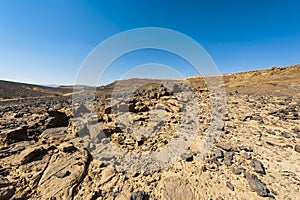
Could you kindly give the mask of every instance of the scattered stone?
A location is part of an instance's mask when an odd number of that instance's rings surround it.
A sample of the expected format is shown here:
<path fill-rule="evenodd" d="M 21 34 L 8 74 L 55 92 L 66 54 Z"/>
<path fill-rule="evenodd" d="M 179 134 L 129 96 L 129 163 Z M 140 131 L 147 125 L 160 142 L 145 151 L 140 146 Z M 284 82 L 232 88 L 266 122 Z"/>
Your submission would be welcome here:
<path fill-rule="evenodd" d="M 282 145 L 281 148 L 286 149 L 284 148 L 289 148 L 293 149 L 293 146 L 289 144 L 284 144 L 286 145 Z"/>
<path fill-rule="evenodd" d="M 215 153 L 215 157 L 218 158 L 223 158 L 224 156 L 223 151 L 222 151 L 218 149 Z"/>
<path fill-rule="evenodd" d="M 224 144 L 216 144 L 216 147 L 220 148 L 225 151 L 231 151 L 232 147 L 229 146 Z"/>
<path fill-rule="evenodd" d="M 147 138 L 146 137 L 142 135 L 143 136 L 139 136 L 136 141 L 138 146 L 140 146 L 144 144 L 144 142 Z"/>
<path fill-rule="evenodd" d="M 266 173 L 264 167 L 262 163 L 256 159 L 253 159 L 250 165 L 254 168 L 255 172 L 261 174 L 265 175 Z"/>
<path fill-rule="evenodd" d="M 227 180 L 226 185 L 230 190 L 234 191 L 234 186 L 228 181 Z"/>
<path fill-rule="evenodd" d="M 242 150 L 248 152 L 252 152 L 254 151 L 250 148 L 245 146 L 240 146 L 239 148 L 242 152 Z"/>
<path fill-rule="evenodd" d="M 118 192 L 110 192 L 110 196 L 117 197 L 118 196 Z"/>
<path fill-rule="evenodd" d="M 300 131 L 300 129 L 298 127 L 294 127 L 292 130 L 297 133 L 299 133 Z"/>
<path fill-rule="evenodd" d="M 287 132 L 282 132 L 281 135 L 282 136 L 286 138 L 292 138 L 293 136 L 293 135 Z"/>
<path fill-rule="evenodd" d="M 244 171 L 246 170 L 240 166 L 236 166 L 233 168 L 233 172 L 235 175 L 239 175 L 242 174 L 243 170 Z"/>
<path fill-rule="evenodd" d="M 137 191 L 139 192 L 132 193 L 130 197 L 129 196 L 129 200 L 149 200 L 150 198 L 150 196 L 144 191 Z"/>
<path fill-rule="evenodd" d="M 222 165 L 221 164 L 217 159 L 218 158 L 212 158 L 212 162 L 216 164 L 218 167 Z"/>
<path fill-rule="evenodd" d="M 248 172 L 246 175 L 246 179 L 248 182 L 251 188 L 260 196 L 264 197 L 268 197 L 269 195 L 269 191 L 265 184 L 254 174 L 248 174 Z"/>
<path fill-rule="evenodd" d="M 179 106 L 171 105 L 173 104 L 168 104 L 165 106 L 165 110 L 168 112 L 170 112 L 177 113 L 181 111 L 181 108 Z"/>
<path fill-rule="evenodd" d="M 225 153 L 224 164 L 227 166 L 231 166 L 233 163 L 233 154 L 234 156 L 233 152 L 227 152 Z"/>
<path fill-rule="evenodd" d="M 266 144 L 270 145 L 271 146 L 275 146 L 275 144 L 271 142 L 267 141 L 266 140 Z"/>
<path fill-rule="evenodd" d="M 248 152 L 244 152 L 244 155 L 245 159 L 250 160 L 252 158 L 250 154 Z"/>
<path fill-rule="evenodd" d="M 24 116 L 24 113 L 23 113 L 19 112 L 21 113 L 17 113 L 13 116 L 16 118 L 20 118 Z"/>
<path fill-rule="evenodd" d="M 182 155 L 181 153 L 181 158 L 186 161 L 188 162 L 192 162 L 193 160 L 193 155 L 189 153 L 183 153 Z"/>
<path fill-rule="evenodd" d="M 243 121 L 248 121 L 253 119 L 253 117 L 250 113 L 249 115 L 244 116 L 242 120 Z"/>
<path fill-rule="evenodd" d="M 300 153 L 300 145 L 295 145 L 294 150 L 299 153 Z"/>
<path fill-rule="evenodd" d="M 71 174 L 70 171 L 64 171 L 66 172 L 61 172 L 54 175 L 58 178 L 63 178 L 70 175 Z"/>
<path fill-rule="evenodd" d="M 275 135 L 275 131 L 271 130 L 266 130 L 266 133 L 273 135 Z"/>
<path fill-rule="evenodd" d="M 7 178 L 1 175 L 0 176 L 0 188 L 4 187 L 9 186 L 11 185 L 11 181 L 10 183 Z"/>

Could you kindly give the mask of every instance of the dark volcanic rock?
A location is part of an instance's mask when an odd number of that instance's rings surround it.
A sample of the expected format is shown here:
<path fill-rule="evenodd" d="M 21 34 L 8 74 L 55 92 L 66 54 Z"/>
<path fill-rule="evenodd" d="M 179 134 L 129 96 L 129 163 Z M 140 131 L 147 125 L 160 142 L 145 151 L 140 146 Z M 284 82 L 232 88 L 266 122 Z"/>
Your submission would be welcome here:
<path fill-rule="evenodd" d="M 27 132 L 27 127 L 25 126 L 17 128 L 16 129 L 10 130 L 3 132 L 0 133 L 0 143 L 6 143 L 10 144 L 15 142 L 27 140 L 28 139 Z"/>
<path fill-rule="evenodd" d="M 193 155 L 188 153 L 183 153 L 181 156 L 181 158 L 188 162 L 194 161 L 193 160 Z"/>
<path fill-rule="evenodd" d="M 275 131 L 271 130 L 266 130 L 266 133 L 273 135 L 275 135 Z"/>
<path fill-rule="evenodd" d="M 111 114 L 112 112 L 112 108 L 113 107 L 109 106 L 105 108 L 104 111 L 105 114 Z"/>
<path fill-rule="evenodd" d="M 244 152 L 243 156 L 248 160 L 252 159 L 251 158 L 251 155 L 247 152 Z"/>
<path fill-rule="evenodd" d="M 299 153 L 300 153 L 300 145 L 295 145 L 294 150 Z"/>
<path fill-rule="evenodd" d="M 212 158 L 212 162 L 216 164 L 218 167 L 222 165 L 221 164 L 218 160 L 217 158 Z"/>
<path fill-rule="evenodd" d="M 69 123 L 69 119 L 65 113 L 57 111 L 48 111 L 49 117 L 46 123 L 46 127 L 48 128 L 63 127 L 67 127 Z"/>
<path fill-rule="evenodd" d="M 236 175 L 239 175 L 243 173 L 241 172 L 245 172 L 245 169 L 243 167 L 239 166 L 235 166 L 232 171 L 234 171 L 232 172 Z"/>
<path fill-rule="evenodd" d="M 70 171 L 66 171 L 64 172 L 60 172 L 54 175 L 58 178 L 63 178 L 70 175 L 71 174 Z"/>
<path fill-rule="evenodd" d="M 251 115 L 247 115 L 243 117 L 242 121 L 246 121 L 254 119 L 253 118 L 253 116 Z"/>
<path fill-rule="evenodd" d="M 62 151 L 62 152 L 71 153 L 72 153 L 78 150 L 77 149 L 72 143 L 62 143 L 59 147 L 58 145 L 58 149 Z"/>
<path fill-rule="evenodd" d="M 286 137 L 284 138 L 289 138 L 293 137 L 293 135 L 287 132 L 283 132 L 282 134 L 281 132 L 281 136 Z"/>
<path fill-rule="evenodd" d="M 218 149 L 215 153 L 215 157 L 218 158 L 223 158 L 224 156 L 223 151 L 219 150 Z"/>
<path fill-rule="evenodd" d="M 232 159 L 227 157 L 227 158 L 224 159 L 224 164 L 227 166 L 231 166 L 232 164 Z"/>
<path fill-rule="evenodd" d="M 150 198 L 150 197 L 147 193 L 143 191 L 139 191 L 139 192 L 132 193 L 130 197 L 129 196 L 129 200 L 149 200 Z"/>
<path fill-rule="evenodd" d="M 294 127 L 292 130 L 297 133 L 299 133 L 300 131 L 300 129 L 298 127 Z"/>
<path fill-rule="evenodd" d="M 250 165 L 254 168 L 255 172 L 259 173 L 260 174 L 266 174 L 264 167 L 262 163 L 256 159 L 253 159 Z"/>
<path fill-rule="evenodd" d="M 234 191 L 234 186 L 228 181 L 227 180 L 226 185 L 230 190 Z"/>
<path fill-rule="evenodd" d="M 239 149 L 242 150 L 246 151 L 247 152 L 252 152 L 254 151 L 250 148 L 245 146 L 240 146 Z"/>
<path fill-rule="evenodd" d="M 251 188 L 259 195 L 263 197 L 268 197 L 269 195 L 269 191 L 266 185 L 267 184 L 265 184 L 254 174 L 248 174 L 248 172 L 246 175 L 246 179 L 248 182 Z"/>

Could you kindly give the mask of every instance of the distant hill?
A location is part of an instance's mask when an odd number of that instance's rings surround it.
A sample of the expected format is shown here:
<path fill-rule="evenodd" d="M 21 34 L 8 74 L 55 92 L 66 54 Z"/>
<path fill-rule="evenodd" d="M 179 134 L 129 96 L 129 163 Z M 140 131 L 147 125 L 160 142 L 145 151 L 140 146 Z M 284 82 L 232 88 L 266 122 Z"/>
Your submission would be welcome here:
<path fill-rule="evenodd" d="M 266 94 L 287 95 L 291 95 L 300 94 L 300 64 L 296 65 L 279 68 L 280 67 L 274 67 L 264 70 L 256 70 L 244 72 L 229 74 L 222 75 L 225 87 L 227 92 L 238 91 L 239 93 L 252 94 Z M 188 79 L 194 87 L 205 87 L 205 83 L 202 77 L 193 77 Z"/>
<path fill-rule="evenodd" d="M 68 88 L 56 87 L 56 88 L 37 85 L 22 83 L 12 82 L 8 81 L 0 80 L 0 98 L 5 99 L 19 98 L 32 97 L 53 96 L 60 96 L 67 93 L 71 93 L 74 89 Z"/>
<path fill-rule="evenodd" d="M 247 94 L 265 94 L 288 95 L 294 95 L 300 93 L 300 64 L 291 66 L 283 67 L 274 67 L 264 70 L 256 70 L 231 74 L 227 74 L 221 75 L 226 91 L 227 92 L 237 92 Z M 119 80 L 105 86 L 98 87 L 98 91 L 101 92 L 106 93 L 116 89 L 116 86 L 121 85 L 125 88 L 128 87 L 132 87 L 136 85 L 148 84 L 149 82 L 158 83 L 162 81 L 158 79 L 141 79 L 135 78 L 133 79 L 123 80 Z M 199 76 L 195 77 L 188 77 L 186 80 L 196 89 L 207 89 L 205 78 Z M 180 79 L 175 79 L 171 81 L 180 81 Z"/>
<path fill-rule="evenodd" d="M 231 92 L 236 91 L 240 93 L 276 94 L 289 95 L 300 94 L 300 65 L 293 65 L 295 66 L 281 67 L 283 68 L 275 67 L 264 70 L 256 70 L 231 74 L 221 75 L 227 92 Z M 68 96 L 72 94 L 74 86 L 67 86 L 51 87 L 29 84 L 6 81 L 0 80 L 0 99 L 24 98 L 29 97 L 61 96 Z M 122 88 L 128 88 L 145 83 L 146 86 L 149 82 L 158 83 L 163 80 L 157 79 L 143 79 L 135 78 L 133 79 L 115 81 L 107 85 L 98 87 L 96 92 L 99 94 L 104 94 L 111 93 L 118 85 L 122 85 Z M 186 78 L 195 89 L 205 89 L 206 87 L 205 79 L 199 76 Z M 80 86 L 76 86 L 76 91 L 87 90 L 93 91 L 94 87 L 84 86 Z M 181 80 L 172 80 L 176 82 Z"/>

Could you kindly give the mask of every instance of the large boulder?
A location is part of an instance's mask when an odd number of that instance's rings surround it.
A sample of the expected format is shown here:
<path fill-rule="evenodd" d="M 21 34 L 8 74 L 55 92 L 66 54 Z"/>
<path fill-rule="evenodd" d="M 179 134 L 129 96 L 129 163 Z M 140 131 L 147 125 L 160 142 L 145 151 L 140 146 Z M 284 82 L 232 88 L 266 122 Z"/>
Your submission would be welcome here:
<path fill-rule="evenodd" d="M 67 127 L 69 123 L 69 119 L 67 115 L 65 113 L 57 111 L 48 111 L 49 118 L 47 119 L 46 126 L 48 128 L 63 127 Z"/>
<path fill-rule="evenodd" d="M 0 199 L 10 199 L 14 194 L 16 189 L 15 188 L 12 184 L 12 183 L 9 182 L 8 179 L 0 175 Z"/>
<path fill-rule="evenodd" d="M 19 156 L 19 160 L 20 164 L 24 164 L 46 153 L 46 150 L 41 146 L 37 147 L 30 147 L 22 151 Z"/>
<path fill-rule="evenodd" d="M 15 129 L 11 130 L 8 130 L 0 133 L 0 144 L 4 145 L 5 144 L 10 144 L 15 142 L 27 140 L 28 138 L 27 131 L 27 127 L 25 126 L 21 127 L 19 127 Z"/>
<path fill-rule="evenodd" d="M 251 188 L 260 196 L 264 197 L 268 197 L 270 192 L 267 187 L 265 183 L 264 183 L 254 174 L 246 174 L 246 179 L 248 182 Z"/>
<path fill-rule="evenodd" d="M 41 134 L 39 138 L 45 143 L 60 143 L 69 140 L 73 138 L 73 136 L 67 133 L 67 127 L 60 127 L 56 128 L 51 128 L 47 129 Z"/>
<path fill-rule="evenodd" d="M 53 155 L 50 160 L 48 166 L 45 170 L 39 182 L 38 190 L 42 199 L 54 198 L 59 199 L 72 199 L 74 192 L 85 176 L 87 172 L 87 165 L 89 158 L 87 151 L 83 150 L 80 150 L 70 153 L 61 152 Z"/>

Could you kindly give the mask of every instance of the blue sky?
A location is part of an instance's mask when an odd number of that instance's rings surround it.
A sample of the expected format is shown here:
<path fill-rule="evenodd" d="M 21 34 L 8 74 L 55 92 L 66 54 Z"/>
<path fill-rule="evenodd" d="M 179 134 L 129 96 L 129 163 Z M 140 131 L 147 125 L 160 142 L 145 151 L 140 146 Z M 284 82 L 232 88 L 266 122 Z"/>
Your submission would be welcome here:
<path fill-rule="evenodd" d="M 255 69 L 262 69 L 274 66 L 286 66 L 300 63 L 300 2 L 295 0 L 280 1 L 276 0 L 256 0 L 248 1 L 232 0 L 164 1 L 154 0 L 150 1 L 126 0 L 99 1 L 93 0 L 0 0 L 0 79 L 34 83 L 74 84 L 81 64 L 89 53 L 94 48 L 101 42 L 111 36 L 125 30 L 148 26 L 169 28 L 186 34 L 201 44 L 210 55 L 218 67 L 221 73 L 229 73 Z M 121 77 L 134 66 L 153 62 L 168 65 L 175 65 L 176 70 L 184 76 L 195 75 L 192 69 L 182 60 L 165 52 L 149 50 L 148 51 L 134 52 L 119 59 L 105 75 L 103 83 L 107 83 Z"/>

